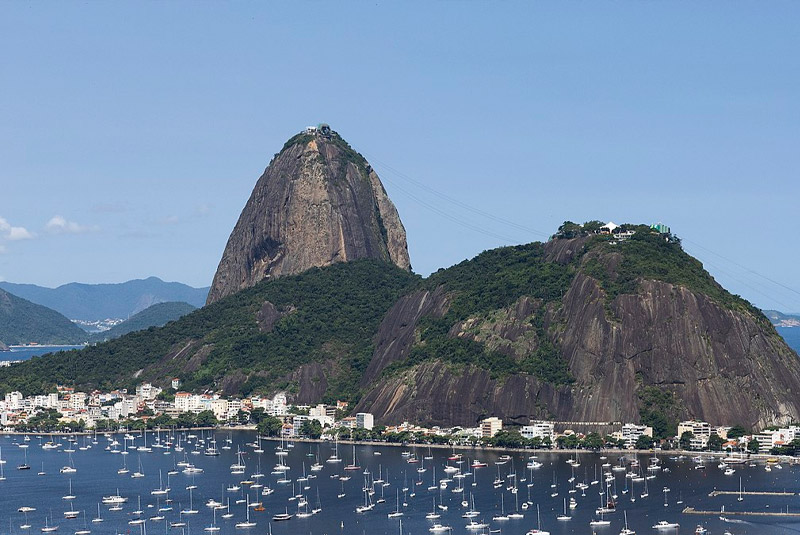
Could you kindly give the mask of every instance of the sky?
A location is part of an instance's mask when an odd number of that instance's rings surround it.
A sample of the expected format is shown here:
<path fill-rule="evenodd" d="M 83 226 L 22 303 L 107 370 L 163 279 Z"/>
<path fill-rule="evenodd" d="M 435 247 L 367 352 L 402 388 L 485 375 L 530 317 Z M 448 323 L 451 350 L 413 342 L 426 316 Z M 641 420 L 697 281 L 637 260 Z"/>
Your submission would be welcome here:
<path fill-rule="evenodd" d="M 88 2 L 0 2 L 0 227 L 0 280 L 54 286 L 70 282 L 118 282 L 152 275 L 197 286 L 209 286 L 228 237 L 258 177 L 289 137 L 308 125 L 327 122 L 374 165 L 405 224 L 413 270 L 425 275 L 494 247 L 547 239 L 563 221 L 665 222 L 723 286 L 764 308 L 800 312 L 798 207 L 800 148 L 800 3 L 785 2 L 575 2 Z"/>

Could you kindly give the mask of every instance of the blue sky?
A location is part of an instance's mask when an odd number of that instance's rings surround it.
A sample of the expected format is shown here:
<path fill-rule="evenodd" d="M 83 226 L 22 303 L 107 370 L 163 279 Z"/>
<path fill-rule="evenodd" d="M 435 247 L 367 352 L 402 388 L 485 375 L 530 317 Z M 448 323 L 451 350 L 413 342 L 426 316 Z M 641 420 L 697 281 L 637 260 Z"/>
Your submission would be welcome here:
<path fill-rule="evenodd" d="M 209 285 L 229 234 L 258 177 L 285 140 L 306 125 L 327 122 L 374 164 L 405 222 L 413 267 L 423 275 L 497 246 L 545 239 L 563 221 L 666 222 L 723 285 L 762 306 L 799 312 L 797 204 L 800 192 L 800 54 L 800 4 L 640 2 L 587 3 L 498 2 L 136 2 L 0 2 L 0 253 L 1 278 L 50 286 L 71 282 L 116 282 L 153 275 L 198 286 Z"/>

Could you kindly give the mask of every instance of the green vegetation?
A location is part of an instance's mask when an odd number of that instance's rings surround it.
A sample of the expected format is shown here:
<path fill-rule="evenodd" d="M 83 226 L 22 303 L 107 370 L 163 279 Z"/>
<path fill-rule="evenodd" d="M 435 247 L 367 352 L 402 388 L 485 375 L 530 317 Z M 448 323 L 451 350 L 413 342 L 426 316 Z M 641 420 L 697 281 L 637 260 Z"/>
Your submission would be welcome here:
<path fill-rule="evenodd" d="M 611 237 L 607 235 L 593 235 L 587 243 L 587 254 L 581 270 L 599 281 L 606 294 L 607 301 L 611 302 L 618 296 L 624 294 L 635 294 L 638 290 L 639 281 L 643 279 L 657 280 L 684 287 L 694 292 L 704 294 L 724 308 L 749 314 L 763 323 L 769 323 L 761 311 L 739 296 L 731 294 L 718 284 L 704 268 L 702 263 L 685 252 L 677 238 L 668 239 L 644 225 L 627 225 L 636 232 L 631 238 L 623 243 L 611 244 Z M 619 254 L 622 260 L 610 270 L 608 260 L 610 254 Z"/>
<path fill-rule="evenodd" d="M 731 440 L 740 438 L 748 434 L 748 431 L 742 426 L 737 424 L 733 426 L 728 430 L 727 435 L 727 439 Z"/>
<path fill-rule="evenodd" d="M 680 412 L 680 403 L 673 391 L 653 386 L 640 387 L 637 393 L 640 401 L 640 414 L 641 424 L 653 427 L 653 439 L 667 439 L 676 435 Z"/>
<path fill-rule="evenodd" d="M 386 373 L 391 374 L 429 360 L 437 359 L 460 365 L 471 365 L 490 371 L 493 377 L 498 378 L 517 373 L 527 373 L 553 384 L 567 384 L 573 381 L 558 348 L 551 342 L 544 328 L 544 307 L 551 303 L 558 304 L 574 276 L 576 266 L 544 261 L 544 244 L 532 243 L 526 245 L 500 248 L 485 252 L 472 259 L 431 275 L 423 285 L 431 291 L 441 285 L 452 298 L 447 314 L 440 318 L 426 317 L 419 324 L 420 342 L 413 348 L 409 358 L 388 368 Z M 510 306 L 523 295 L 539 300 L 542 305 L 530 321 L 540 343 L 537 351 L 520 359 L 489 349 L 483 344 L 464 338 L 455 338 L 448 335 L 453 325 L 473 317 L 485 318 L 492 312 Z"/>
<path fill-rule="evenodd" d="M 102 341 L 114 339 L 129 333 L 153 327 L 160 327 L 171 321 L 176 320 L 185 315 L 195 310 L 197 308 L 185 302 L 166 302 L 153 305 L 129 318 L 123 322 L 104 332 L 94 334 L 90 337 L 94 341 Z"/>
<path fill-rule="evenodd" d="M 8 345 L 23 344 L 34 342 L 42 344 L 80 344 L 89 337 L 85 332 L 61 314 L 53 310 L 18 297 L 0 289 L 0 340 Z"/>
<path fill-rule="evenodd" d="M 331 377 L 327 399 L 358 399 L 357 384 L 372 355 L 372 337 L 389 307 L 418 283 L 419 278 L 390 264 L 364 260 L 310 270 L 300 275 L 264 282 L 191 313 L 164 327 L 135 332 L 118 339 L 79 351 L 64 352 L 31 360 L 0 371 L 0 392 L 18 390 L 26 394 L 51 391 L 55 384 L 64 384 L 84 388 L 132 387 L 146 379 L 161 384 L 168 378 L 181 377 L 185 390 L 219 388 L 221 379 L 240 369 L 247 379 L 238 390 L 245 395 L 258 390 L 270 391 L 285 382 L 287 375 L 305 363 L 331 361 L 336 363 L 337 373 Z M 269 333 L 260 332 L 256 317 L 265 300 L 273 303 L 283 314 Z M 186 359 L 163 358 L 183 350 L 190 356 L 200 351 L 206 354 L 203 365 L 194 371 L 185 371 Z"/>

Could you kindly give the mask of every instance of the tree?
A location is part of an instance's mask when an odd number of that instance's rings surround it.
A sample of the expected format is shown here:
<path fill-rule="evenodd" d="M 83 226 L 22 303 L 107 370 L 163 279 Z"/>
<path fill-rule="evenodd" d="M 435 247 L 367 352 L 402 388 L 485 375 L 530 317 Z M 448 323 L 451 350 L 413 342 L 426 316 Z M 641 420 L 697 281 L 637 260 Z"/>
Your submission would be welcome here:
<path fill-rule="evenodd" d="M 561 436 L 557 438 L 556 442 L 559 448 L 573 449 L 577 447 L 579 443 L 577 435 L 573 434 Z"/>
<path fill-rule="evenodd" d="M 679 442 L 680 448 L 686 450 L 690 449 L 691 442 L 696 436 L 690 431 L 685 431 L 681 434 Z"/>
<path fill-rule="evenodd" d="M 208 427 L 215 426 L 219 423 L 217 419 L 214 415 L 213 411 L 206 410 L 199 413 L 196 418 L 196 425 L 200 427 Z"/>
<path fill-rule="evenodd" d="M 737 424 L 733 426 L 728 430 L 727 434 L 727 438 L 730 440 L 740 438 L 746 435 L 747 433 L 743 426 Z"/>
<path fill-rule="evenodd" d="M 518 448 L 523 446 L 525 440 L 517 430 L 501 430 L 492 438 L 491 443 L 496 446 L 510 448 Z"/>
<path fill-rule="evenodd" d="M 642 435 L 637 438 L 635 445 L 635 448 L 640 450 L 651 449 L 653 442 L 653 437 L 646 435 Z"/>
<path fill-rule="evenodd" d="M 282 428 L 282 421 L 275 417 L 270 415 L 265 415 L 257 425 L 257 432 L 262 435 L 269 436 L 277 436 L 280 432 Z"/>
<path fill-rule="evenodd" d="M 596 451 L 602 448 L 604 444 L 602 437 L 597 433 L 592 432 L 588 434 L 583 441 L 583 446 L 588 449 Z"/>
<path fill-rule="evenodd" d="M 304 421 L 301 427 L 301 434 L 307 437 L 314 439 L 319 439 L 322 433 L 322 427 L 319 421 L 314 419 Z"/>
<path fill-rule="evenodd" d="M 713 433 L 709 438 L 707 445 L 710 450 L 715 451 L 722 451 L 722 445 L 724 444 L 725 440 L 715 433 Z"/>
<path fill-rule="evenodd" d="M 261 422 L 267 415 L 264 409 L 260 407 L 253 409 L 250 413 L 250 419 L 253 423 L 257 424 Z"/>
<path fill-rule="evenodd" d="M 757 453 L 759 452 L 760 444 L 758 440 L 754 438 L 748 442 L 747 447 L 748 451 L 752 453 Z"/>

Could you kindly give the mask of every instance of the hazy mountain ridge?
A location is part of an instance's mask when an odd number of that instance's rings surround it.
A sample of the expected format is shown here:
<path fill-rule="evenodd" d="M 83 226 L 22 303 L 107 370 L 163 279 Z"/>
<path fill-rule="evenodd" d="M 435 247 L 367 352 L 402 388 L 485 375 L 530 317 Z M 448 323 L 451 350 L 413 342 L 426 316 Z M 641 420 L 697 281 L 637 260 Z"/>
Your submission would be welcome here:
<path fill-rule="evenodd" d="M 160 327 L 171 321 L 174 321 L 187 314 L 193 312 L 197 308 L 187 303 L 179 302 L 166 302 L 153 305 L 135 314 L 128 319 L 116 325 L 105 331 L 93 334 L 90 338 L 91 341 L 100 342 L 114 339 L 129 333 L 154 327 Z"/>
<path fill-rule="evenodd" d="M 20 297 L 55 310 L 67 317 L 76 320 L 97 321 L 113 318 L 125 319 L 155 304 L 163 302 L 185 302 L 197 307 L 204 305 L 208 292 L 208 288 L 194 288 L 178 282 L 165 282 L 155 276 L 144 279 L 137 279 L 122 283 L 102 284 L 69 283 L 55 288 L 48 288 L 30 284 L 19 284 L 7 282 L 0 282 L 0 288 Z"/>
<path fill-rule="evenodd" d="M 65 317 L 52 309 L 36 304 L 0 289 L 0 341 L 8 345 L 14 345 L 31 343 L 48 344 L 78 344 L 87 340 L 88 336 L 85 332 Z"/>
<path fill-rule="evenodd" d="M 774 326 L 787 327 L 800 327 L 800 314 L 789 314 L 777 311 L 778 310 L 763 310 L 763 312 L 770 320 Z"/>

